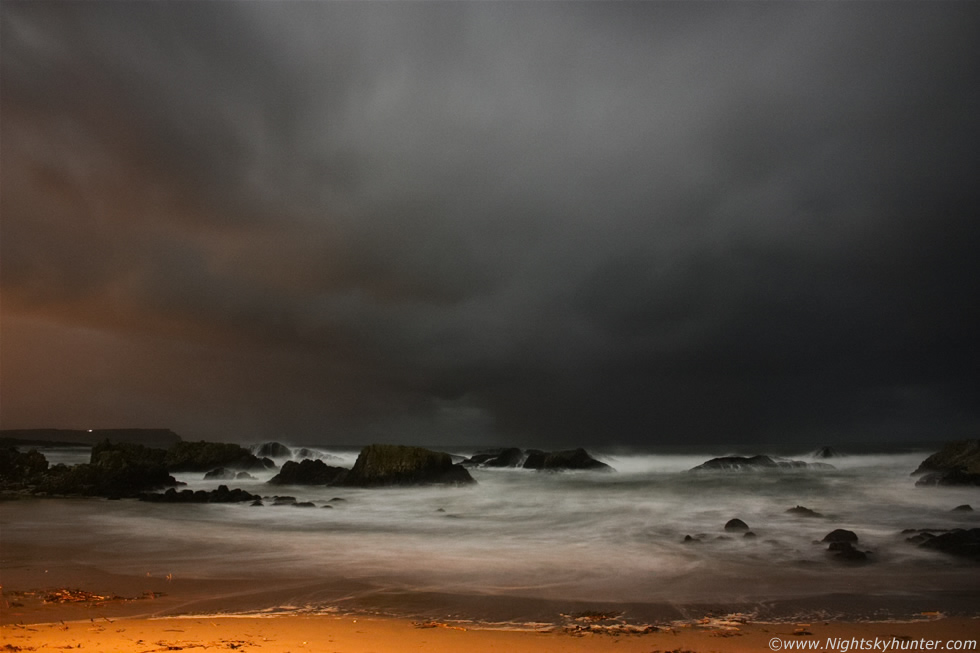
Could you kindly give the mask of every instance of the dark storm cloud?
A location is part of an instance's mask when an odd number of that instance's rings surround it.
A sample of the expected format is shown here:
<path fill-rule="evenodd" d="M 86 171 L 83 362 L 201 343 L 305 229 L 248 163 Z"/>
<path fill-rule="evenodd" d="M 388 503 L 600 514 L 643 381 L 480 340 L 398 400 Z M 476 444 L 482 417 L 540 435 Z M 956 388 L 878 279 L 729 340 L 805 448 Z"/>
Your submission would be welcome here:
<path fill-rule="evenodd" d="M 217 436 L 372 437 L 434 441 L 748 441 L 762 438 L 945 437 L 977 429 L 976 297 L 980 291 L 976 184 L 980 74 L 974 35 L 980 11 L 972 4 L 564 3 L 7 3 L 3 4 L 2 106 L 4 344 L 22 352 L 3 367 L 4 425 L 27 425 L 54 410 L 43 383 L 66 356 L 78 359 L 57 392 L 78 397 L 57 420 L 158 421 Z M 98 378 L 86 372 L 100 360 L 116 361 Z"/>

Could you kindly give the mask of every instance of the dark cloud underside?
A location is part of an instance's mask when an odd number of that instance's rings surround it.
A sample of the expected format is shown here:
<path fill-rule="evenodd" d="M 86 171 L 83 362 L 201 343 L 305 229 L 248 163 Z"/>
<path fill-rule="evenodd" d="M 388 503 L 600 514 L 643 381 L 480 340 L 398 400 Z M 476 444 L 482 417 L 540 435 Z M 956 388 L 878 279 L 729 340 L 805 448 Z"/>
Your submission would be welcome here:
<path fill-rule="evenodd" d="M 978 426 L 978 198 L 980 87 L 979 6 L 972 3 L 260 3 L 12 2 L 2 3 L 0 273 L 3 294 L 2 427 L 168 425 L 187 435 L 237 439 L 582 442 L 644 443 L 936 438 L 975 434 Z"/>

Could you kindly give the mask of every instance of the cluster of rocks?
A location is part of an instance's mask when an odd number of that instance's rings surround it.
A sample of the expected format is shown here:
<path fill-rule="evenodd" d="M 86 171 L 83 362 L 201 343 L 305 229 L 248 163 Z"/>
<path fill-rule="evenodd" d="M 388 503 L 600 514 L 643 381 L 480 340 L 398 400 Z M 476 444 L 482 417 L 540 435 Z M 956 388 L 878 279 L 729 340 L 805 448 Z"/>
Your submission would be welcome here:
<path fill-rule="evenodd" d="M 907 529 L 903 534 L 916 533 L 905 539 L 909 543 L 917 545 L 922 548 L 938 551 L 954 556 L 968 558 L 973 560 L 980 561 L 980 528 L 972 528 L 968 529 Z"/>
<path fill-rule="evenodd" d="M 170 488 L 163 493 L 151 492 L 141 493 L 138 498 L 142 501 L 169 503 L 236 503 L 261 500 L 260 496 L 252 494 L 239 488 L 230 489 L 225 485 L 221 485 L 216 489 L 209 491 L 200 490 L 194 491 L 187 489 L 179 491 L 174 488 Z"/>
<path fill-rule="evenodd" d="M 510 468 L 519 468 L 549 471 L 579 470 L 614 471 L 612 467 L 595 459 L 584 448 L 551 452 L 533 449 L 523 450 L 515 447 L 482 451 L 461 462 L 461 464 L 469 467 Z"/>
<path fill-rule="evenodd" d="M 692 472 L 711 471 L 757 471 L 773 469 L 799 469 L 822 470 L 834 470 L 834 466 L 827 463 L 809 463 L 804 461 L 776 458 L 765 455 L 755 455 L 750 457 L 736 456 L 728 456 L 713 458 L 691 469 Z"/>
<path fill-rule="evenodd" d="M 266 469 L 274 465 L 271 460 L 258 458 L 238 445 L 203 442 L 176 442 L 168 449 L 153 448 L 134 443 L 103 440 L 92 447 L 89 463 L 70 466 L 61 464 L 49 466 L 43 455 L 34 450 L 22 453 L 13 448 L 0 448 L 0 490 L 28 494 L 99 496 L 111 498 L 137 498 L 143 493 L 181 485 L 170 474 L 174 472 L 212 470 L 222 467 L 221 477 L 226 478 L 230 469 Z"/>
<path fill-rule="evenodd" d="M 841 561 L 854 562 L 866 562 L 871 552 L 858 550 L 855 546 L 859 539 L 857 535 L 852 531 L 844 529 L 835 529 L 826 535 L 821 541 L 823 543 L 828 543 L 828 551 L 833 553 L 833 557 Z"/>

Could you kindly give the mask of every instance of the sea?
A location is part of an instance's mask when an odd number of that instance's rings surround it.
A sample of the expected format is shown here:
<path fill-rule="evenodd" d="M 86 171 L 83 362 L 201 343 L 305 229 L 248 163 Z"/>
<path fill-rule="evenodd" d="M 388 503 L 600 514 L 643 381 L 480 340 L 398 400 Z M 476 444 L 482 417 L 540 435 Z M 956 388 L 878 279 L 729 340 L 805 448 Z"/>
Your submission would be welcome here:
<path fill-rule="evenodd" d="M 186 613 L 229 612 L 244 614 L 351 612 L 509 624 L 553 623 L 572 614 L 605 613 L 644 623 L 736 614 L 757 620 L 903 620 L 930 614 L 980 616 L 980 564 L 914 546 L 906 529 L 954 529 L 980 526 L 980 512 L 951 510 L 965 503 L 980 509 L 978 488 L 916 487 L 912 472 L 933 449 L 854 453 L 818 461 L 806 452 L 788 454 L 791 459 L 832 464 L 834 469 L 767 469 L 759 471 L 689 471 L 709 458 L 732 452 L 589 450 L 615 472 L 471 468 L 475 486 L 366 489 L 268 485 L 275 471 L 253 472 L 254 480 L 215 481 L 195 472 L 175 475 L 193 491 L 227 485 L 265 496 L 264 504 L 165 504 L 124 500 L 32 499 L 0 505 L 1 542 L 18 551 L 35 542 L 39 565 L 46 551 L 71 551 L 72 563 L 113 573 L 224 582 L 238 589 L 185 605 Z M 848 563 L 835 558 L 822 538 L 839 527 L 858 534 L 857 549 L 870 552 L 866 563 Z M 305 445 L 330 465 L 352 466 L 357 448 Z M 88 462 L 88 449 L 41 449 L 52 463 Z M 755 537 L 724 530 L 733 517 L 745 522 Z M 315 506 L 273 505 L 272 496 L 291 496 Z M 786 511 L 800 505 L 822 516 L 800 516 Z M 441 449 L 462 457 L 474 450 Z"/>

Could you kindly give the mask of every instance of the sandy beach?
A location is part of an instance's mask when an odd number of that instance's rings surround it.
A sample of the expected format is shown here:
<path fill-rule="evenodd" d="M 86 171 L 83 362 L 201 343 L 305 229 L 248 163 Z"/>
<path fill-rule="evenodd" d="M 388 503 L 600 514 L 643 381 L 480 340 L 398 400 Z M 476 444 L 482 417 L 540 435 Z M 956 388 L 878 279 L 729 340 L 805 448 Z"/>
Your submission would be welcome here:
<path fill-rule="evenodd" d="M 780 624 L 758 624 L 706 619 L 703 624 L 665 625 L 647 634 L 568 633 L 561 630 L 528 631 L 480 629 L 454 624 L 345 616 L 221 617 L 150 618 L 96 619 L 38 624 L 6 624 L 0 627 L 4 651 L 48 651 L 65 650 L 142 652 L 207 649 L 287 653 L 297 651 L 363 652 L 372 651 L 518 651 L 539 652 L 578 651 L 651 653 L 658 651 L 771 651 L 774 638 L 787 648 L 804 639 L 815 643 L 814 650 L 841 650 L 849 642 L 872 641 L 897 642 L 938 642 L 938 650 L 959 646 L 974 651 L 980 631 L 980 621 L 967 619 L 928 619 L 920 622 Z"/>
<path fill-rule="evenodd" d="M 743 615 L 716 613 L 699 618 L 653 623 L 635 623 L 614 614 L 588 613 L 567 615 L 564 624 L 530 624 L 520 628 L 467 621 L 402 619 L 360 614 L 314 614 L 231 615 L 236 593 L 247 588 L 164 578 L 115 576 L 75 567 L 70 577 L 56 570 L 29 569 L 5 570 L 0 598 L 0 651 L 109 651 L 149 653 L 157 651 L 230 650 L 275 653 L 318 651 L 341 653 L 396 651 L 526 651 L 531 652 L 606 651 L 647 653 L 673 651 L 719 652 L 775 650 L 793 650 L 806 640 L 814 650 L 838 651 L 869 649 L 877 642 L 896 648 L 902 643 L 923 650 L 934 641 L 933 650 L 976 650 L 980 634 L 980 619 L 959 617 L 948 618 L 940 613 L 924 613 L 911 620 L 871 622 L 816 621 L 768 623 L 749 619 Z M 50 585 L 52 571 L 60 578 L 71 578 L 75 586 Z M 200 614 L 186 608 L 205 605 L 225 614 Z"/>

